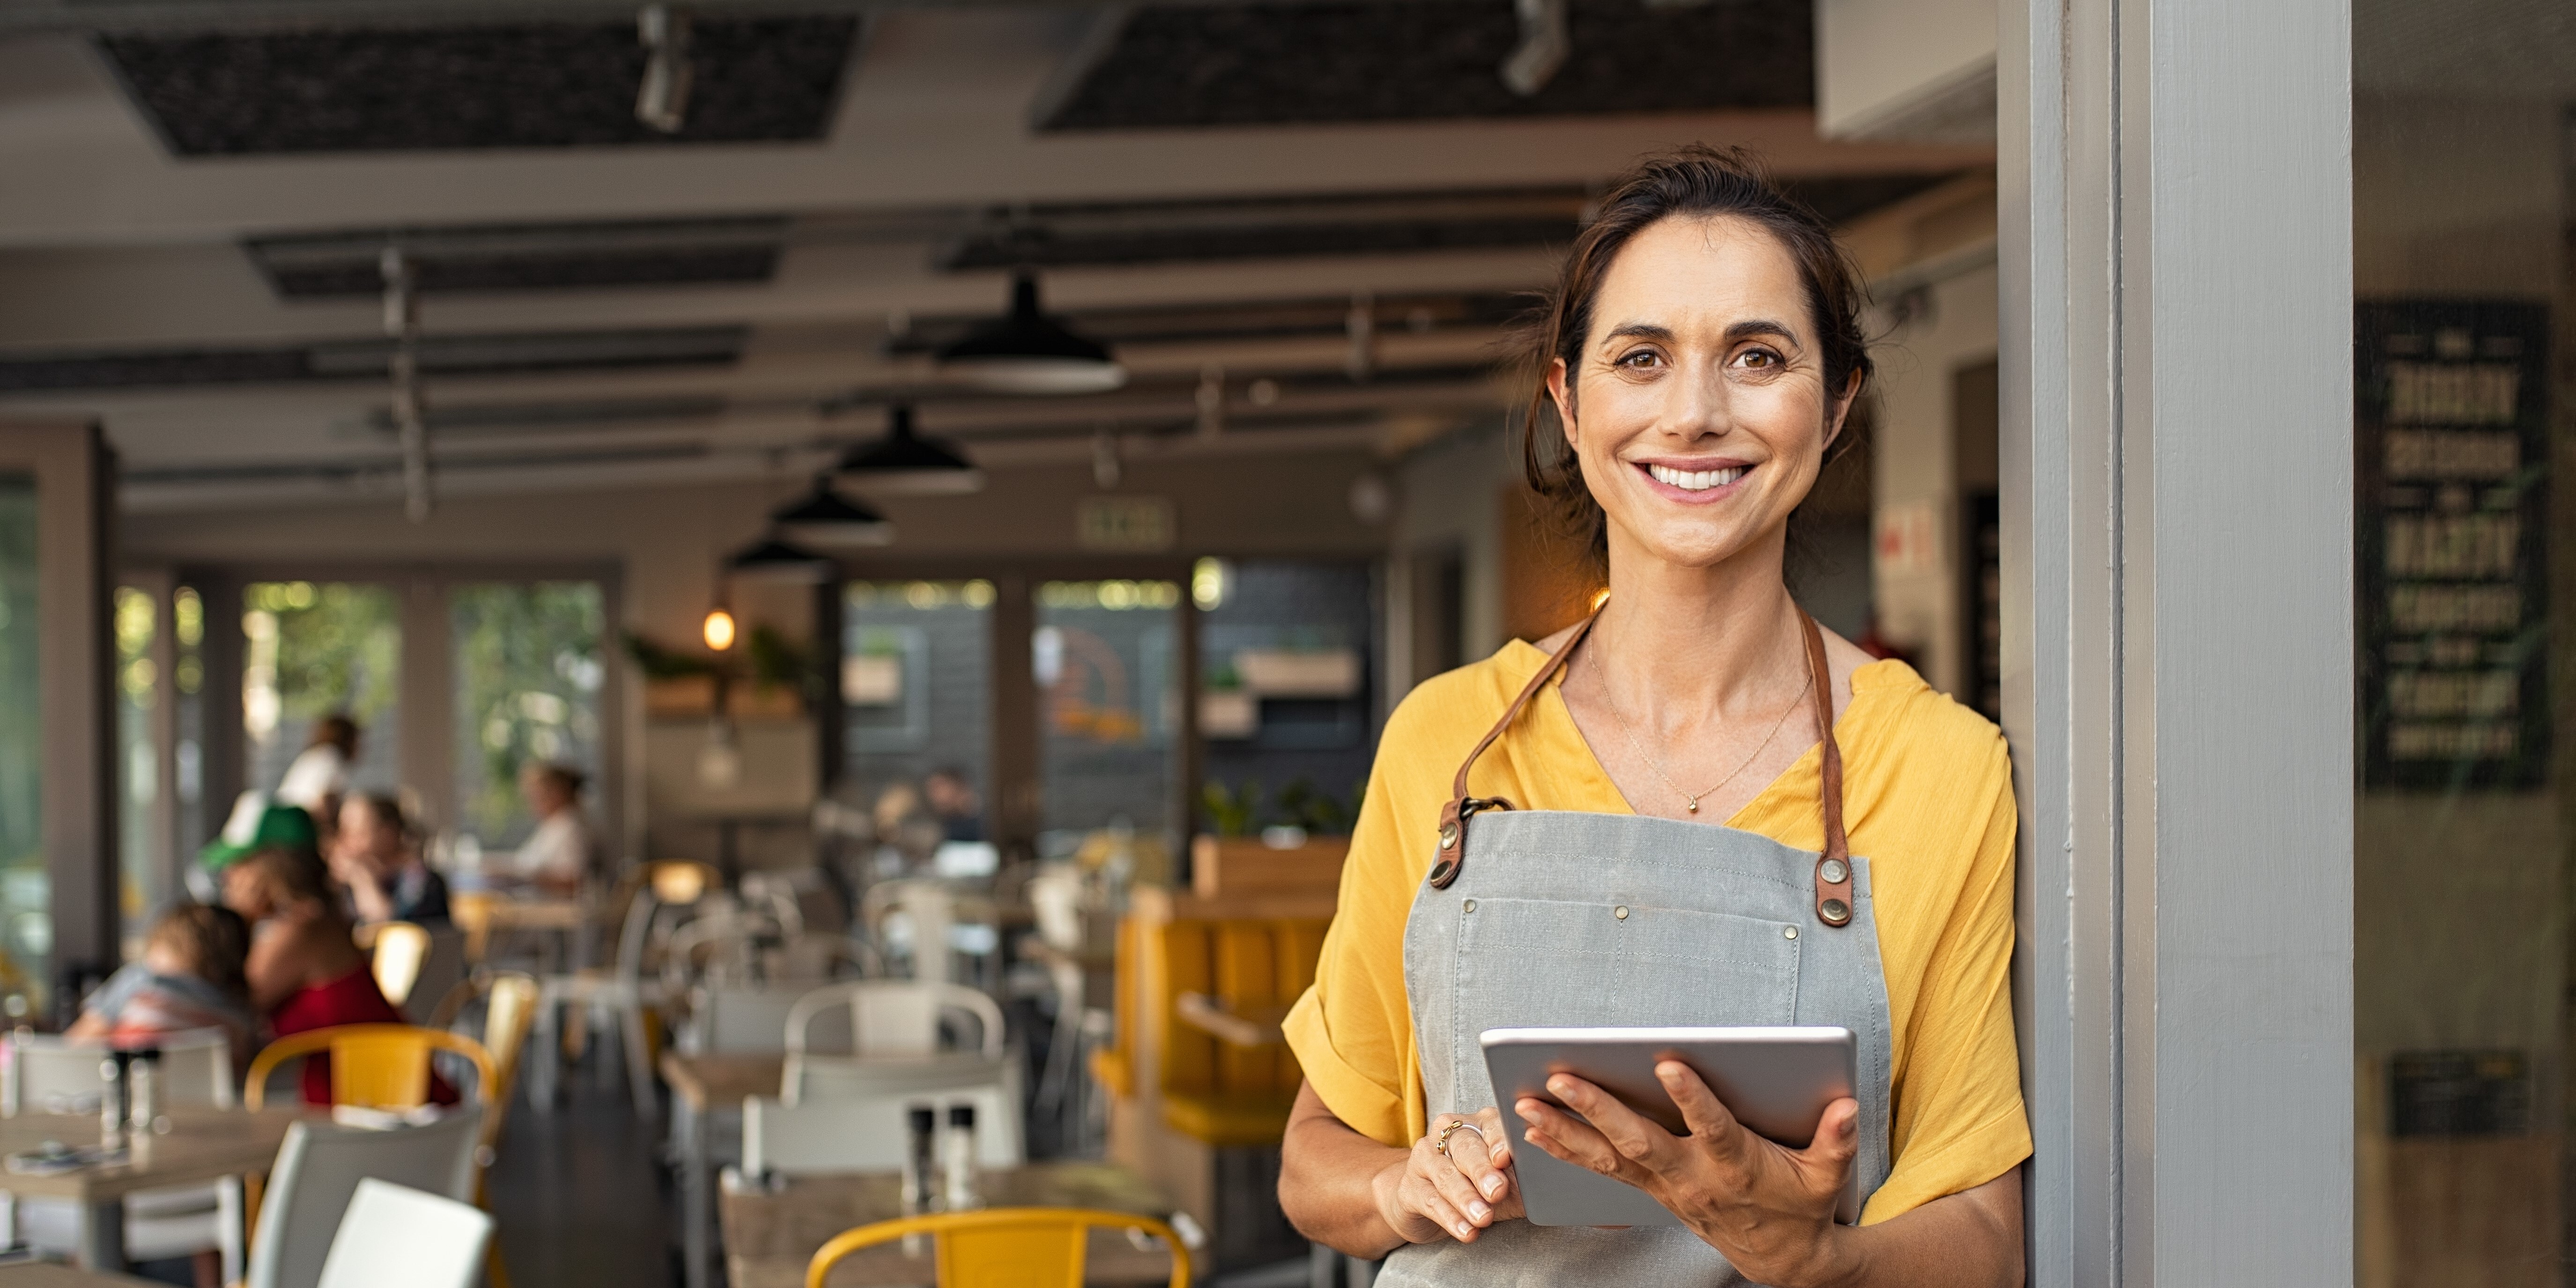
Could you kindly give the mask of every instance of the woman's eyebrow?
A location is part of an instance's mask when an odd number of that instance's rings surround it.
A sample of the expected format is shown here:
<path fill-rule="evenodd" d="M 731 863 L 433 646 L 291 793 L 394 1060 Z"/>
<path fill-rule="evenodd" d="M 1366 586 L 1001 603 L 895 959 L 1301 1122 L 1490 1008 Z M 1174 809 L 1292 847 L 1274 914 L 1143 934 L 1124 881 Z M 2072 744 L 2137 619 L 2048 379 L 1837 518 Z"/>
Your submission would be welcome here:
<path fill-rule="evenodd" d="M 1768 336 L 1794 341 L 1799 337 L 1788 324 L 1771 319 L 1755 318 L 1737 322 L 1729 326 L 1724 333 L 1724 342 L 1730 345 L 1751 337 Z M 1676 333 L 1666 326 L 1645 322 L 1626 322 L 1601 333 L 1605 343 L 1631 338 L 1670 343 L 1676 339 Z"/>
<path fill-rule="evenodd" d="M 1757 318 L 1738 322 L 1730 326 L 1725 333 L 1726 341 L 1730 344 L 1756 336 L 1773 336 L 1793 341 L 1798 338 L 1794 330 L 1786 324 L 1775 320 Z"/>
<path fill-rule="evenodd" d="M 1675 337 L 1675 333 L 1667 327 L 1646 322 L 1628 322 L 1610 329 L 1602 335 L 1605 341 L 1632 338 L 1638 338 L 1670 343 Z"/>

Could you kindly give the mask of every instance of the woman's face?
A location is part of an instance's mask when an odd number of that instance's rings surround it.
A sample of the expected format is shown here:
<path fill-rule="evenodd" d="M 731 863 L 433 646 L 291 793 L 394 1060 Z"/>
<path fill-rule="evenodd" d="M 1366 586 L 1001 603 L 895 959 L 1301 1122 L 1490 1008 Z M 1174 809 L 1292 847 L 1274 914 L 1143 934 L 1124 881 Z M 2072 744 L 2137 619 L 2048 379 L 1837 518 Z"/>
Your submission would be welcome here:
<path fill-rule="evenodd" d="M 1607 514 L 1615 565 L 1622 551 L 1683 567 L 1708 568 L 1780 539 L 1790 514 L 1811 489 L 1849 399 L 1829 396 L 1807 291 L 1788 248 L 1758 225 L 1733 217 L 1676 218 L 1651 225 L 1631 237 L 1602 278 L 1578 371 L 1556 363 L 1549 384 L 1591 493 Z"/>
<path fill-rule="evenodd" d="M 338 814 L 338 829 L 335 842 L 341 853 L 365 863 L 381 876 L 399 869 L 403 856 L 401 835 L 397 830 L 384 824 L 373 807 L 363 800 L 351 800 Z"/>
<path fill-rule="evenodd" d="M 253 863 L 239 862 L 225 869 L 222 875 L 222 902 L 229 909 L 254 923 L 272 914 L 276 906 L 270 881 L 266 873 Z"/>

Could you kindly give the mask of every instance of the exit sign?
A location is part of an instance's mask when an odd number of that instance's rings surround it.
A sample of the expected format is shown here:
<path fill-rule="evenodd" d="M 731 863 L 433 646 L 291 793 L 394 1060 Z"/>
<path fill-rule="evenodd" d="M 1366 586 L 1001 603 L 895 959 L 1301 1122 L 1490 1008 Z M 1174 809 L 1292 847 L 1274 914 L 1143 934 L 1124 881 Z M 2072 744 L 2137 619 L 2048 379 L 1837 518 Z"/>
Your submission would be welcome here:
<path fill-rule="evenodd" d="M 1173 502 L 1169 498 L 1150 496 L 1096 496 L 1083 498 L 1077 508 L 1077 544 L 1084 550 L 1126 552 L 1155 552 L 1171 550 L 1178 543 Z"/>

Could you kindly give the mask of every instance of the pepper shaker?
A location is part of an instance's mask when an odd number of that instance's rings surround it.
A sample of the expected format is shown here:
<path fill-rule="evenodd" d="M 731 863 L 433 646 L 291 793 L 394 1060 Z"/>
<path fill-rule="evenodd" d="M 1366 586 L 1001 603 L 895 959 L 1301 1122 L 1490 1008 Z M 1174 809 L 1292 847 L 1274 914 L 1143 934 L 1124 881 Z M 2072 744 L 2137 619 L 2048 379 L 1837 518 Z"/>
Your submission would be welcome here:
<path fill-rule="evenodd" d="M 976 1162 L 976 1110 L 972 1104 L 951 1105 L 948 1112 L 948 1129 L 942 1142 L 945 1197 L 945 1205 L 948 1211 L 965 1211 L 981 1207 Z"/>

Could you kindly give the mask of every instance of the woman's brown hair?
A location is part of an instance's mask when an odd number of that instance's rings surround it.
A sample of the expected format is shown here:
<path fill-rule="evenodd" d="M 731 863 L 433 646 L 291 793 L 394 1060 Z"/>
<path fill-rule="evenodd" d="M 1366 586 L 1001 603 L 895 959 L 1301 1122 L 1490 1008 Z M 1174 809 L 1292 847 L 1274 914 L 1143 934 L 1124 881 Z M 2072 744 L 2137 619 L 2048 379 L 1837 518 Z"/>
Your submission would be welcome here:
<path fill-rule="evenodd" d="M 1778 239 L 1797 265 L 1821 351 L 1825 389 L 1833 404 L 1857 400 L 1873 369 L 1860 316 L 1864 295 L 1858 272 L 1836 241 L 1830 223 L 1779 188 L 1743 150 L 1692 145 L 1646 158 L 1616 182 L 1571 248 L 1532 328 L 1531 356 L 1539 378 L 1523 423 L 1522 462 L 1527 486 L 1551 503 L 1596 559 L 1606 554 L 1606 514 L 1591 494 L 1574 451 L 1562 433 L 1545 433 L 1552 404 L 1545 377 L 1553 360 L 1566 363 L 1569 405 L 1591 328 L 1595 299 L 1618 254 L 1637 233 L 1668 218 L 1734 217 L 1752 222 Z M 1854 437 L 1849 421 L 1834 450 L 1846 450 Z"/>

